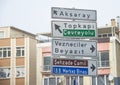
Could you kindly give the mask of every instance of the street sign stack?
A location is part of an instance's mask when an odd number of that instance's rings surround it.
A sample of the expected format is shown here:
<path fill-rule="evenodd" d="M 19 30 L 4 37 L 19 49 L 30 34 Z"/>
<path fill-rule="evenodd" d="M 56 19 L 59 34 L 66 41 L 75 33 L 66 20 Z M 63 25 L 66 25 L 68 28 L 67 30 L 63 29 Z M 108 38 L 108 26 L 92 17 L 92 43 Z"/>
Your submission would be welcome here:
<path fill-rule="evenodd" d="M 95 68 L 96 70 L 95 64 L 96 66 L 96 60 L 87 60 L 73 59 L 59 58 L 53 58 L 53 63 L 52 72 L 55 76 L 55 74 L 59 75 L 57 74 L 64 75 L 77 75 L 75 76 L 82 75 L 88 75 L 92 76 L 96 75 L 96 71 Z"/>
<path fill-rule="evenodd" d="M 90 39 L 97 38 L 97 26 L 96 22 L 97 18 L 96 13 L 97 15 L 96 10 L 74 9 L 76 8 L 71 9 L 67 8 L 52 7 L 51 12 L 52 18 L 57 19 L 66 19 L 66 21 L 61 21 L 55 20 L 57 21 L 51 21 L 52 33 L 52 38 L 53 36 L 52 43 L 52 57 L 53 55 L 52 62 L 52 66 L 51 70 L 52 74 L 57 75 L 80 75 L 85 76 L 83 75 L 96 76 L 97 74 L 97 61 L 92 59 L 83 59 L 83 57 L 97 57 L 97 42 L 94 40 L 88 40 Z M 71 55 L 74 58 L 70 58 Z M 78 58 L 80 59 L 76 59 L 76 57 Z M 64 57 L 64 58 L 61 57 L 65 56 Z"/>

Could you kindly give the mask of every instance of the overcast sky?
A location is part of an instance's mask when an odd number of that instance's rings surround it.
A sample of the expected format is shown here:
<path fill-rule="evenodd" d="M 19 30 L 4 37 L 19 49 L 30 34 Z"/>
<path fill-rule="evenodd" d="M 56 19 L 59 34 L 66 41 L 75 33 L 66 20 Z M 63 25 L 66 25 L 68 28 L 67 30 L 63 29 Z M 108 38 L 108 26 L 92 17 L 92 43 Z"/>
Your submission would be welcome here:
<path fill-rule="evenodd" d="M 97 12 L 97 25 L 98 27 L 103 26 L 107 25 L 106 24 L 110 25 L 110 21 L 112 18 L 116 18 L 116 16 L 120 16 L 120 0 L 0 0 L 0 27 L 9 26 L 13 26 L 29 32 L 33 33 L 33 34 L 45 32 L 51 32 L 51 7 L 55 7 L 70 8 L 83 9 L 96 10 Z"/>

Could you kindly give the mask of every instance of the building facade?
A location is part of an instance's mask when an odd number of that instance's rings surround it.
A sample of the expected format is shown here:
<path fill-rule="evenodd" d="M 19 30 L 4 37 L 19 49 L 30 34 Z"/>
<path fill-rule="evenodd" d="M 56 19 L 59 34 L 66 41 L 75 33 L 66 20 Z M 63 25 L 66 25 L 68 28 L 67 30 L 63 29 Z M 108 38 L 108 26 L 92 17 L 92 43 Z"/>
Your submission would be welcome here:
<path fill-rule="evenodd" d="M 14 27 L 1 27 L 0 30 L 0 85 L 36 85 L 36 44 L 37 42 L 35 38 L 35 35 L 31 33 L 24 31 Z"/>
<path fill-rule="evenodd" d="M 119 27 L 116 26 L 116 24 L 115 19 L 111 19 L 111 25 L 109 28 L 108 26 L 106 27 L 98 28 L 98 60 L 97 58 L 98 62 L 98 75 L 95 80 L 93 78 L 93 82 L 94 81 L 96 80 L 97 81 L 93 83 L 97 83 L 92 85 L 118 85 L 120 84 L 119 79 L 120 76 L 118 75 L 119 73 L 119 67 L 116 65 L 119 65 L 119 61 L 120 63 L 119 59 L 120 53 L 119 55 L 120 48 L 119 50 L 120 46 Z"/>
<path fill-rule="evenodd" d="M 98 28 L 98 38 L 92 40 L 97 40 L 97 46 L 98 54 L 99 55 L 94 58 L 96 59 L 98 64 L 96 69 L 99 71 L 97 71 L 98 75 L 96 76 L 74 76 L 56 75 L 52 75 L 51 72 L 52 52 L 51 45 L 52 47 L 51 38 L 51 33 L 49 33 L 37 34 L 40 35 L 47 36 L 46 40 L 38 37 L 36 41 L 36 35 L 33 34 L 19 29 L 14 27 L 1 27 L 0 30 L 0 85 L 120 85 L 120 66 L 119 68 L 120 60 L 120 38 L 119 29 L 116 25 L 114 20 L 112 20 L 111 25 L 111 26 L 102 27 Z"/>

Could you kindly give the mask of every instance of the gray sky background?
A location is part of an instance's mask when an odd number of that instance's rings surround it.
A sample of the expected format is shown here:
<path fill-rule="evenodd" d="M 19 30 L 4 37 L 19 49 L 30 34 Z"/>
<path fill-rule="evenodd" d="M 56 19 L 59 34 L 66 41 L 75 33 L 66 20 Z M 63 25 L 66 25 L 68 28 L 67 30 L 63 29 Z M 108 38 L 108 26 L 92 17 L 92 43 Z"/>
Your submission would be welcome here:
<path fill-rule="evenodd" d="M 51 7 L 57 7 L 70 8 L 83 9 L 96 10 L 97 12 L 97 25 L 98 27 L 105 26 L 106 24 L 110 25 L 110 21 L 112 18 L 116 18 L 116 16 L 120 16 L 120 0 L 0 0 L 0 27 L 9 26 L 13 26 L 21 29 L 35 34 L 38 33 L 47 32 L 51 32 Z"/>

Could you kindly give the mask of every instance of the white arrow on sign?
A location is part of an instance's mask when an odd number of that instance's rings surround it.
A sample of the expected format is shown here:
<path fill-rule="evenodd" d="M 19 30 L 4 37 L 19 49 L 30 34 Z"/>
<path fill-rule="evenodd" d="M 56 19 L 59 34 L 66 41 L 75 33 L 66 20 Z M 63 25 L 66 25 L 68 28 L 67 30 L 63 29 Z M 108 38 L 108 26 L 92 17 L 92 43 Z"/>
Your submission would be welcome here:
<path fill-rule="evenodd" d="M 84 56 L 88 57 L 86 56 L 90 57 L 89 56 L 93 57 L 97 57 L 97 42 L 96 41 L 92 41 L 88 40 L 90 41 L 86 40 L 79 40 L 71 39 L 73 40 L 67 39 L 69 40 L 59 39 L 53 39 L 52 42 L 52 53 L 53 55 L 57 55 L 60 56 L 58 55 L 69 56 Z"/>
<path fill-rule="evenodd" d="M 95 37 L 93 38 L 97 37 L 97 26 L 95 22 L 88 22 L 74 21 L 53 21 L 51 22 L 52 24 L 52 37 L 62 37 L 60 38 L 67 37 L 72 37 L 83 38 L 87 38 L 85 37 L 89 38 L 91 38 Z"/>

